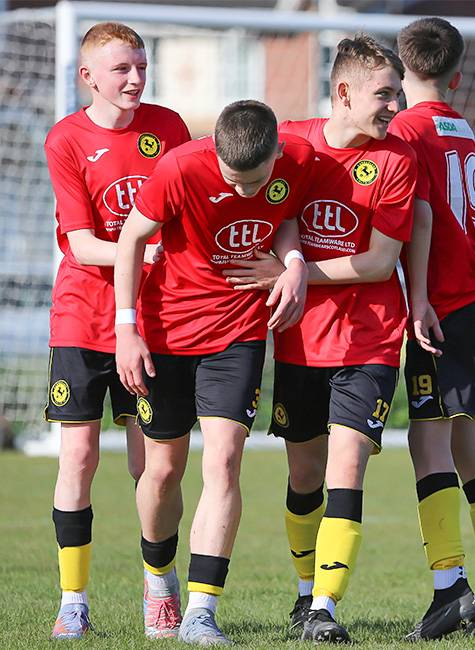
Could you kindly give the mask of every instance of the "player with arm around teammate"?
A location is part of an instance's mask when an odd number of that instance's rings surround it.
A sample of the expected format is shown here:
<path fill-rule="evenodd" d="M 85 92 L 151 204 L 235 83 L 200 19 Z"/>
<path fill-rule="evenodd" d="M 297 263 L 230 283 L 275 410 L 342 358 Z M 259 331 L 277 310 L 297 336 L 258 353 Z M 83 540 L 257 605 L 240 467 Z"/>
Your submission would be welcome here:
<path fill-rule="evenodd" d="M 312 187 L 303 200 L 299 222 L 300 239 L 309 273 L 309 286 L 303 319 L 294 327 L 274 334 L 276 358 L 273 415 L 270 432 L 285 439 L 289 466 L 289 480 L 285 517 L 290 549 L 298 576 L 298 597 L 291 615 L 291 629 L 312 642 L 347 642 L 350 638 L 345 628 L 334 620 L 335 605 L 343 596 L 356 561 L 361 539 L 364 473 L 370 455 L 380 451 L 381 438 L 397 381 L 400 349 L 406 320 L 406 307 L 395 269 L 402 243 L 410 238 L 416 165 L 412 149 L 396 137 L 387 135 L 388 124 L 397 111 L 403 70 L 399 57 L 364 34 L 340 43 L 332 71 L 332 112 L 330 118 L 282 123 L 280 130 L 283 138 L 289 132 L 308 138 L 315 150 L 315 173 Z M 239 288 L 267 287 L 283 268 L 274 258 L 259 253 L 260 261 L 244 264 L 240 272 L 226 271 L 229 281 Z M 327 483 L 328 499 L 324 506 L 323 481 Z"/>
<path fill-rule="evenodd" d="M 64 255 L 54 285 L 51 313 L 50 360 L 48 401 L 45 415 L 48 421 L 61 423 L 61 440 L 58 477 L 55 490 L 53 516 L 57 539 L 62 597 L 60 610 L 52 634 L 55 639 L 81 638 L 90 628 L 87 594 L 92 535 L 91 485 L 99 459 L 99 436 L 105 394 L 109 388 L 115 423 L 126 425 L 129 471 L 136 481 L 144 468 L 143 434 L 135 423 L 136 405 L 134 398 L 123 388 L 117 376 L 114 355 L 115 351 L 113 270 L 119 234 L 141 184 L 150 174 L 160 156 L 169 149 L 190 139 L 188 131 L 180 116 L 167 108 L 140 103 L 145 84 L 147 60 L 143 40 L 129 27 L 116 23 L 102 23 L 90 28 L 81 43 L 79 73 L 92 95 L 91 105 L 59 121 L 48 134 L 45 147 L 51 179 L 57 202 L 56 214 L 58 243 Z M 153 262 L 154 245 L 147 245 L 141 264 Z"/>
<path fill-rule="evenodd" d="M 124 386 L 140 395 L 137 408 L 145 435 L 146 467 L 137 487 L 137 503 L 142 526 L 142 548 L 145 571 L 145 631 L 160 615 L 167 619 L 171 635 L 177 634 L 180 611 L 175 559 L 182 508 L 180 485 L 187 461 L 190 431 L 198 417 L 203 435 L 203 489 L 191 529 L 191 556 L 188 581 L 189 601 L 178 633 L 181 641 L 203 645 L 230 643 L 214 621 L 218 595 L 222 594 L 241 513 L 239 478 L 243 446 L 254 420 L 259 398 L 267 325 L 284 330 L 301 316 L 307 281 L 306 265 L 302 263 L 295 217 L 301 195 L 309 185 L 314 156 L 312 147 L 299 137 L 278 138 L 276 119 L 269 106 L 248 99 L 227 106 L 218 118 L 214 138 L 204 138 L 172 150 L 161 162 L 142 189 L 120 238 L 116 267 L 117 335 L 117 364 Z M 268 251 L 273 244 L 289 265 L 269 298 L 262 292 L 237 293 L 225 280 L 221 269 L 233 267 L 237 259 L 250 259 L 258 247 Z M 154 269 L 141 290 L 141 337 L 133 321 L 142 252 L 145 241 L 161 227 L 164 263 Z M 269 315 L 269 305 L 274 305 L 273 315 Z"/>
<path fill-rule="evenodd" d="M 428 564 L 433 573 L 434 595 L 430 606 L 407 640 L 436 639 L 475 619 L 474 596 L 466 577 L 460 527 L 460 494 L 457 473 L 460 477 L 475 522 L 475 311 L 475 175 L 475 138 L 469 123 L 447 103 L 447 93 L 456 89 L 461 79 L 460 65 L 464 47 L 463 38 L 456 28 L 444 19 L 432 17 L 418 20 L 405 27 L 398 36 L 399 52 L 406 70 L 403 85 L 407 100 L 408 109 L 400 113 L 391 125 L 391 131 L 410 143 L 416 152 L 418 163 L 417 209 L 415 215 L 415 234 L 408 253 L 409 281 L 414 327 L 421 327 L 425 340 L 420 341 L 410 334 L 406 350 L 405 376 L 409 407 L 409 446 L 415 472 L 421 534 Z M 413 267 L 422 263 L 426 264 L 415 273 Z"/>

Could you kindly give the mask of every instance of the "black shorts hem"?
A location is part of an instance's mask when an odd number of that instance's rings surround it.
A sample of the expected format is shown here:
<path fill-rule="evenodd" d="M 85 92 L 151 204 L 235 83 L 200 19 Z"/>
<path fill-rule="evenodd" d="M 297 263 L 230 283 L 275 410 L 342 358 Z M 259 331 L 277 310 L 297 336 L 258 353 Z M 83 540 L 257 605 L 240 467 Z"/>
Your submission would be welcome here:
<path fill-rule="evenodd" d="M 45 415 L 44 418 L 45 421 L 51 423 L 79 424 L 83 424 L 100 421 L 102 420 L 102 416 L 100 417 L 79 419 L 72 419 L 74 418 L 69 419 L 63 416 L 61 419 L 56 419 Z"/>
<path fill-rule="evenodd" d="M 383 430 L 381 430 L 381 435 L 378 440 L 374 438 L 366 431 L 362 431 L 353 424 L 342 422 L 329 422 L 329 428 L 333 425 L 337 426 L 341 426 L 352 430 L 360 434 L 372 442 L 375 448 L 372 454 L 379 454 L 382 449 L 382 438 Z"/>
<path fill-rule="evenodd" d="M 330 432 L 326 431 L 317 434 L 303 434 L 299 435 L 291 434 L 291 432 L 286 433 L 282 432 L 275 432 L 271 429 L 269 429 L 267 435 L 272 435 L 277 438 L 281 438 L 286 441 L 292 443 L 301 443 L 308 442 L 322 436 L 328 436 Z"/>
<path fill-rule="evenodd" d="M 249 437 L 252 425 L 249 426 L 243 422 L 236 418 L 220 415 L 207 413 L 206 415 L 197 415 L 199 420 L 213 418 L 217 419 L 221 419 L 232 422 L 241 426 L 244 428 Z"/>
<path fill-rule="evenodd" d="M 120 426 L 126 426 L 126 418 L 132 417 L 137 423 L 137 413 L 122 413 L 115 416 L 114 415 L 113 421 L 115 425 Z"/>
<path fill-rule="evenodd" d="M 169 432 L 149 432 L 145 431 L 142 426 L 142 431 L 147 438 L 158 441 L 164 441 L 173 440 L 177 439 L 182 438 L 190 433 L 190 430 L 183 433 Z"/>

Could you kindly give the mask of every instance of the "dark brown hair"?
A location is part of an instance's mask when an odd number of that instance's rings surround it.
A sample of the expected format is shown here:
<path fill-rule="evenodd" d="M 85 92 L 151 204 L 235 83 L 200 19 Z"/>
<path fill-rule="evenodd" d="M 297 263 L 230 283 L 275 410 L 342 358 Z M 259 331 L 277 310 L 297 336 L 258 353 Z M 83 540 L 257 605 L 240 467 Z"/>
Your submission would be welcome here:
<path fill-rule="evenodd" d="M 464 48 L 463 38 L 458 30 L 446 20 L 436 17 L 429 17 L 416 20 L 401 30 L 398 37 L 398 45 L 399 53 L 405 66 L 417 75 L 428 78 L 438 78 L 454 72 L 462 56 Z"/>
<path fill-rule="evenodd" d="M 371 37 L 365 34 L 357 34 L 353 39 L 345 38 L 337 45 L 337 54 L 333 65 L 331 74 L 332 90 L 334 90 L 338 81 L 347 74 L 355 76 L 361 76 L 368 72 L 380 69 L 386 66 L 391 66 L 398 74 L 402 80 L 404 77 L 404 67 L 397 54 L 387 47 L 379 43 Z"/>
<path fill-rule="evenodd" d="M 227 166 L 236 171 L 246 171 L 257 168 L 262 162 L 266 162 L 276 150 L 278 145 L 277 122 L 275 115 L 270 107 L 263 103 L 253 100 L 240 100 L 226 106 L 218 118 L 215 129 L 215 143 L 217 155 Z"/>

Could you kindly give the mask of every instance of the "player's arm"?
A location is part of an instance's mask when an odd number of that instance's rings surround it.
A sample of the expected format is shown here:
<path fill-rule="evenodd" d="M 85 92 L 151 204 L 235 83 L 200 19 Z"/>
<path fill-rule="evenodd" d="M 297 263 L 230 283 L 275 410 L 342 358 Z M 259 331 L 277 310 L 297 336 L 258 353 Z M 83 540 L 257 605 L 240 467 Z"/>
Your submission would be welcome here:
<path fill-rule="evenodd" d="M 274 238 L 273 247 L 278 257 L 285 262 L 284 270 L 280 272 L 274 283 L 273 287 L 266 304 L 276 308 L 268 324 L 269 329 L 283 331 L 298 322 L 302 316 L 306 297 L 308 271 L 301 252 L 298 225 L 296 219 L 282 221 Z"/>
<path fill-rule="evenodd" d="M 432 329 L 437 340 L 442 342 L 444 338 L 437 316 L 428 299 L 427 288 L 427 276 L 432 230 L 432 209 L 428 202 L 416 198 L 414 206 L 414 220 L 411 240 L 407 245 L 407 261 L 410 290 L 411 308 L 415 337 L 421 347 L 436 356 L 440 356 L 443 352 L 432 345 L 428 331 Z"/>
<path fill-rule="evenodd" d="M 117 252 L 117 243 L 103 240 L 96 237 L 93 230 L 89 229 L 79 229 L 67 232 L 68 241 L 73 254 L 77 262 L 82 265 L 107 266 L 114 266 Z M 144 251 L 143 263 L 153 263 L 157 245 L 151 244 L 147 244 Z"/>
<path fill-rule="evenodd" d="M 143 368 L 149 376 L 155 376 L 155 371 L 148 348 L 138 332 L 135 322 L 134 314 L 141 276 L 142 262 L 147 240 L 159 230 L 161 224 L 144 216 L 134 207 L 126 220 L 119 239 L 115 264 L 115 296 L 117 313 L 116 326 L 117 345 L 116 350 L 116 357 L 117 369 L 122 383 L 129 392 L 144 395 L 148 393 L 143 380 Z"/>
<path fill-rule="evenodd" d="M 368 250 L 362 253 L 307 263 L 309 271 L 309 284 L 345 284 L 382 282 L 388 280 L 394 271 L 402 246 L 402 241 L 391 238 L 373 227 Z"/>

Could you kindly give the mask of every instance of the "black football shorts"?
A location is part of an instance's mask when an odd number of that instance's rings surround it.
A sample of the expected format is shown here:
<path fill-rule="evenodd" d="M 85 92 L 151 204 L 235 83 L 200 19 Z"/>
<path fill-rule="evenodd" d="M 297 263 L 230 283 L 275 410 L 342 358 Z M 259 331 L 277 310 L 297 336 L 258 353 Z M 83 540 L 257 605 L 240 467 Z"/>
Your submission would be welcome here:
<path fill-rule="evenodd" d="M 376 446 L 380 449 L 382 433 L 387 420 L 398 377 L 398 369 L 390 366 L 375 364 L 327 368 L 309 367 L 275 361 L 273 412 L 269 433 L 291 442 L 304 442 L 328 433 L 331 424 L 346 426 L 360 432 L 372 440 Z"/>
<path fill-rule="evenodd" d="M 152 359 L 155 366 L 156 376 L 152 378 L 147 376 L 145 380 L 149 393 L 146 397 L 139 397 L 137 404 L 140 424 L 146 436 L 159 440 L 179 438 L 188 433 L 198 418 L 213 417 L 225 418 L 239 423 L 249 432 L 251 428 L 257 411 L 265 352 L 265 341 L 234 342 L 221 352 L 207 355 L 184 355 L 152 354 Z"/>
<path fill-rule="evenodd" d="M 405 378 L 409 409 L 409 419 L 414 420 L 433 420 L 464 415 L 475 419 L 475 302 L 450 313 L 440 324 L 446 340 L 442 343 L 434 341 L 434 345 L 442 350 L 442 356 L 436 357 L 422 349 L 415 340 L 408 340 L 406 348 Z"/>
<path fill-rule="evenodd" d="M 136 397 L 128 392 L 121 383 L 117 372 L 114 354 L 75 347 L 56 347 L 51 349 L 50 354 L 48 389 L 48 399 L 45 411 L 45 420 L 52 422 L 63 422 L 76 423 L 100 420 L 103 415 L 103 404 L 107 389 L 109 389 L 114 423 L 125 425 L 126 416 L 137 417 Z"/>

